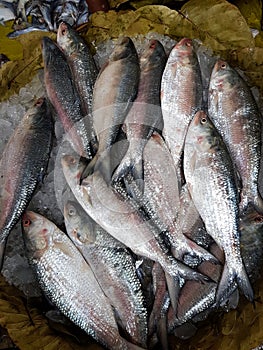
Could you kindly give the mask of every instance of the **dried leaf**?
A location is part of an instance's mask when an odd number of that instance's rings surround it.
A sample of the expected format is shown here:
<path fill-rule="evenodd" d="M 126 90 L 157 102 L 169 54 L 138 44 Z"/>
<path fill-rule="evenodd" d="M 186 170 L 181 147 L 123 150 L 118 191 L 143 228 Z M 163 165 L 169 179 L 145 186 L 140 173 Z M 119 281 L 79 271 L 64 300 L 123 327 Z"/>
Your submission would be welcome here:
<path fill-rule="evenodd" d="M 250 30 L 244 18 L 237 7 L 224 0 L 204 0 L 201 2 L 197 0 L 190 0 L 181 9 L 182 13 L 189 19 L 196 29 L 194 34 L 199 33 L 199 37 L 205 45 L 216 51 L 228 49 L 234 49 L 242 47 L 254 47 L 254 41 Z"/>
<path fill-rule="evenodd" d="M 41 40 L 43 36 L 49 36 L 55 39 L 55 34 L 44 32 L 33 32 L 19 36 L 15 41 L 14 41 L 18 47 L 22 46 L 23 50 L 23 59 L 18 59 L 5 63 L 0 70 L 0 102 L 8 98 L 13 94 L 18 93 L 19 89 L 30 81 L 34 76 L 39 68 L 43 67 L 42 61 Z"/>
<path fill-rule="evenodd" d="M 233 2 L 238 8 L 242 14 L 246 21 L 249 27 L 254 28 L 259 30 L 261 29 L 262 11 L 262 1 L 258 0 L 251 0 L 247 1 L 239 0 L 234 0 Z"/>

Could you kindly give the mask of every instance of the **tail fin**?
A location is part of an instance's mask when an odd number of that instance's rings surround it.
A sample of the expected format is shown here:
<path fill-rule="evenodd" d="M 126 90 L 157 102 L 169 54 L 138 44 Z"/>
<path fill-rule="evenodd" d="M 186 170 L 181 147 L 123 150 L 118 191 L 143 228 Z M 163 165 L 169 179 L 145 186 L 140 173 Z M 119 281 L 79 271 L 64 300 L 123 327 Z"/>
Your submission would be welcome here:
<path fill-rule="evenodd" d="M 229 267 L 227 263 L 225 263 L 225 264 L 221 278 L 218 288 L 216 296 L 216 302 L 218 305 L 222 305 L 229 296 L 229 291 L 233 288 L 233 284 L 236 282 L 238 286 L 242 292 L 249 301 L 253 302 L 254 298 L 254 293 L 244 266 L 242 263 L 241 268 L 242 269 L 237 270 Z"/>
<path fill-rule="evenodd" d="M 91 161 L 85 168 L 82 173 L 80 179 L 80 184 L 87 177 L 95 172 L 95 170 L 100 172 L 103 178 L 107 184 L 111 184 L 111 176 L 112 174 L 110 157 L 109 156 L 101 157 L 97 153 L 93 159 Z"/>
<path fill-rule="evenodd" d="M 143 194 L 144 187 L 143 178 L 143 161 L 142 156 L 136 157 L 135 157 L 128 151 L 127 153 L 114 173 L 112 179 L 113 182 L 117 182 L 129 174 L 130 174 L 135 181 L 137 186 Z"/>

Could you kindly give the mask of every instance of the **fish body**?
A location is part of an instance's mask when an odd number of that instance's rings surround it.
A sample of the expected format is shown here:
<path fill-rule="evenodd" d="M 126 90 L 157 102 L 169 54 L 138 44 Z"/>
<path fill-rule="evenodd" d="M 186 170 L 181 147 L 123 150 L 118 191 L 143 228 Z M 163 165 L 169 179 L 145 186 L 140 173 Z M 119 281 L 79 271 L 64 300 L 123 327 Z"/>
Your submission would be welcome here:
<path fill-rule="evenodd" d="M 94 142 L 93 149 L 94 155 L 97 148 L 96 141 L 95 131 L 94 131 L 92 115 L 92 98 L 94 85 L 98 74 L 98 70 L 91 54 L 88 46 L 84 39 L 68 24 L 62 22 L 59 26 L 57 34 L 57 42 L 59 46 L 63 51 L 67 59 L 67 61 L 71 69 L 75 84 L 80 97 L 82 111 L 87 120 L 88 126 L 87 130 L 90 134 L 90 138 L 93 144 Z"/>
<path fill-rule="evenodd" d="M 24 236 L 29 262 L 35 271 L 42 290 L 64 315 L 103 345 L 110 349 L 129 349 L 125 340 L 120 336 L 113 312 L 108 300 L 102 291 L 90 267 L 86 262 L 78 250 L 69 238 L 51 222 L 42 216 L 33 212 L 27 211 L 23 218 L 23 224 Z"/>
<path fill-rule="evenodd" d="M 115 239 L 91 219 L 88 215 L 77 202 L 68 200 L 64 206 L 64 214 L 67 233 L 91 267 L 102 289 L 109 300 L 120 320 L 121 325 L 126 332 L 132 343 L 146 347 L 147 339 L 147 311 L 145 306 L 145 302 L 140 283 L 136 273 L 135 265 L 130 253 L 124 245 Z"/>
<path fill-rule="evenodd" d="M 82 112 L 80 99 L 73 80 L 72 74 L 65 57 L 63 53 L 55 43 L 49 37 L 44 37 L 42 40 L 43 45 L 42 46 L 44 65 L 44 77 L 45 85 L 48 97 L 55 109 L 60 119 L 65 131 L 68 135 L 70 141 L 75 151 L 82 156 L 88 159 L 92 159 L 93 153 L 91 150 L 91 141 L 86 117 L 85 119 Z"/>
<path fill-rule="evenodd" d="M 160 95 L 161 79 L 167 58 L 162 44 L 157 40 L 151 40 L 147 45 L 140 58 L 140 77 L 137 96 L 125 120 L 125 129 L 129 143 L 129 147 L 126 154 L 118 168 L 114 174 L 114 181 L 117 181 L 130 171 L 135 179 L 143 180 L 143 152 L 145 145 L 154 131 L 155 130 L 162 131 L 163 125 L 163 120 L 160 105 Z"/>
<path fill-rule="evenodd" d="M 111 179 L 111 162 L 109 152 L 111 147 L 116 140 L 117 136 L 131 106 L 131 102 L 135 99 L 137 92 L 140 71 L 138 55 L 131 39 L 127 37 L 121 37 L 118 41 L 106 64 L 102 67 L 100 71 L 94 86 L 92 108 L 93 114 L 94 126 L 99 143 L 98 152 L 83 174 L 83 178 L 92 173 L 95 168 L 100 170 L 107 182 L 109 183 Z"/>
<path fill-rule="evenodd" d="M 161 105 L 164 123 L 163 132 L 163 136 L 170 150 L 174 160 L 176 168 L 179 168 L 186 132 L 189 124 L 195 112 L 202 107 L 202 85 L 201 74 L 199 64 L 193 47 L 192 40 L 185 38 L 175 45 L 170 54 L 162 77 L 161 88 Z"/>
<path fill-rule="evenodd" d="M 236 281 L 243 293 L 249 300 L 253 301 L 253 291 L 249 280 L 241 257 L 240 248 L 239 214 L 238 201 L 238 193 L 236 185 L 235 173 L 232 162 L 226 147 L 216 129 L 207 116 L 203 111 L 199 111 L 195 115 L 190 125 L 187 133 L 184 151 L 184 167 L 186 182 L 192 198 L 197 209 L 205 225 L 207 232 L 224 252 L 225 256 L 225 261 L 224 268 L 217 292 L 217 301 L 224 299 L 224 295 L 231 285 Z"/>
<path fill-rule="evenodd" d="M 240 205 L 241 211 L 247 210 L 250 204 L 263 213 L 263 201 L 258 190 L 258 182 L 261 154 L 261 140 L 262 118 L 254 98 L 249 88 L 241 76 L 225 61 L 218 60 L 213 69 L 210 80 L 208 105 L 209 107 L 209 116 L 218 130 L 228 148 L 241 180 L 241 203 Z"/>
<path fill-rule="evenodd" d="M 5 240 L 9 233 L 18 221 L 23 212 L 26 208 L 31 198 L 38 183 L 44 175 L 47 166 L 52 143 L 53 123 L 51 112 L 44 98 L 40 98 L 35 103 L 26 113 L 13 133 L 4 149 L 0 162 L 0 243 L 4 244 Z"/>
<path fill-rule="evenodd" d="M 70 156 L 66 156 L 62 158 L 62 166 L 65 177 L 73 193 L 78 201 L 84 209 L 90 216 L 94 220 L 110 234 L 131 249 L 134 253 L 159 262 L 168 274 L 175 276 L 179 275 L 183 278 L 187 278 L 201 280 L 207 279 L 195 271 L 182 264 L 171 256 L 162 241 L 162 236 L 160 231 L 155 229 L 147 222 L 147 218 L 142 216 L 137 209 L 130 205 L 129 199 L 125 201 L 123 198 L 125 194 L 118 193 L 108 186 L 102 176 L 97 172 L 85 179 L 81 185 L 79 185 L 79 180 L 85 166 L 78 158 Z"/>

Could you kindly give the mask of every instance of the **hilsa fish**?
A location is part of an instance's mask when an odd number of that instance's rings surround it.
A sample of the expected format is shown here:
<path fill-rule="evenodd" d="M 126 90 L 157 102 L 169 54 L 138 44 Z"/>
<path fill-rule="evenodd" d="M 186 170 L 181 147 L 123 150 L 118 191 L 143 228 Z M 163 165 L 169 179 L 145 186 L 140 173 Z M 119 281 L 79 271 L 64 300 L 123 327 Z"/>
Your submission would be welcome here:
<path fill-rule="evenodd" d="M 79 181 L 85 165 L 81 159 L 71 156 L 64 156 L 61 161 L 64 174 L 67 181 L 74 195 L 83 208 L 89 215 L 94 220 L 110 234 L 131 249 L 134 253 L 159 262 L 167 273 L 172 276 L 181 277 L 187 279 L 193 279 L 201 281 L 205 281 L 206 277 L 193 270 L 172 257 L 162 240 L 162 236 L 160 230 L 149 224 L 148 218 L 143 216 L 139 211 L 139 207 L 136 208 L 131 205 L 130 198 L 124 199 L 126 192 L 121 193 L 117 193 L 113 188 L 109 187 L 101 175 L 98 171 L 86 178 L 80 186 Z"/>
<path fill-rule="evenodd" d="M 121 127 L 131 107 L 131 102 L 135 99 L 137 92 L 139 80 L 140 70 L 138 55 L 132 40 L 128 37 L 121 37 L 117 42 L 107 61 L 100 71 L 94 86 L 92 108 L 93 113 L 94 127 L 98 138 L 99 146 L 96 156 L 89 164 L 82 175 L 82 179 L 93 173 L 95 169 L 100 171 L 107 183 L 111 183 L 112 171 L 111 150 L 112 146 L 116 140 Z"/>
<path fill-rule="evenodd" d="M 140 77 L 137 96 L 133 103 L 131 108 L 124 122 L 124 126 L 129 144 L 128 150 L 114 174 L 112 180 L 117 182 L 128 173 L 130 173 L 143 191 L 143 151 L 147 142 L 155 130 L 161 132 L 163 127 L 163 119 L 160 104 L 160 91 L 162 74 L 164 69 L 167 58 L 165 51 L 161 43 L 157 40 L 151 40 L 147 44 L 140 58 Z"/>
<path fill-rule="evenodd" d="M 249 88 L 243 78 L 226 61 L 218 60 L 215 65 L 212 72 L 209 87 L 208 105 L 209 116 L 218 130 L 228 148 L 234 164 L 241 179 L 241 200 L 240 207 L 241 211 L 247 211 L 250 205 L 263 214 L 263 201 L 258 189 L 258 182 L 261 154 L 261 140 L 262 118 L 255 100 Z"/>
<path fill-rule="evenodd" d="M 80 98 L 74 82 L 73 77 L 65 56 L 53 40 L 48 37 L 44 37 L 42 40 L 42 50 L 44 65 L 44 80 L 48 98 L 56 111 L 65 131 L 74 150 L 80 155 L 90 160 L 93 156 L 91 145 L 92 136 L 89 127 L 88 118 L 85 118 L 82 112 Z"/>
<path fill-rule="evenodd" d="M 194 203 L 205 225 L 208 234 L 211 235 L 219 247 L 224 251 L 225 261 L 223 272 L 218 286 L 216 299 L 218 303 L 223 299 L 231 285 L 236 281 L 240 289 L 249 300 L 253 302 L 253 291 L 243 263 L 240 251 L 240 238 L 239 217 L 238 192 L 236 184 L 235 171 L 228 151 L 222 139 L 214 126 L 207 116 L 205 112 L 199 110 L 190 124 L 187 134 L 184 151 L 184 171 L 187 185 Z"/>
<path fill-rule="evenodd" d="M 146 347 L 148 330 L 147 323 L 147 313 L 146 304 L 139 279 L 136 272 L 134 260 L 126 247 L 120 242 L 110 235 L 102 228 L 91 219 L 76 200 L 68 199 L 64 205 L 64 214 L 67 233 L 90 266 L 101 287 L 114 309 L 121 326 L 126 333 L 128 338 L 131 342 L 141 346 Z"/>
<path fill-rule="evenodd" d="M 98 283 L 90 267 L 73 243 L 65 233 L 58 229 L 55 224 L 42 216 L 31 211 L 27 211 L 24 215 L 22 221 L 24 238 L 29 262 L 35 272 L 41 287 L 44 292 L 55 306 L 68 318 L 96 340 L 105 346 L 110 349 L 142 349 L 128 342 L 120 336 L 111 306 L 109 302 Z"/>
<path fill-rule="evenodd" d="M 202 84 L 201 73 L 197 57 L 194 50 L 192 40 L 187 38 L 184 38 L 176 44 L 170 53 L 163 73 L 161 85 L 161 105 L 164 123 L 163 132 L 163 136 L 169 148 L 177 170 L 180 165 L 180 161 L 183 150 L 184 142 L 188 126 L 196 111 L 202 108 L 202 97 L 203 91 Z"/>
<path fill-rule="evenodd" d="M 0 265 L 2 264 L 5 244 L 5 240 L 12 229 L 17 223 L 30 201 L 38 183 L 42 180 L 46 170 L 52 145 L 53 123 L 51 112 L 49 107 L 45 98 L 39 98 L 30 109 L 29 108 L 13 133 L 4 149 L 0 162 L 0 257 Z"/>
<path fill-rule="evenodd" d="M 62 22 L 59 26 L 57 33 L 57 43 L 64 53 L 71 69 L 76 88 L 79 93 L 82 111 L 83 115 L 87 118 L 87 127 L 90 133 L 93 154 L 95 155 L 98 146 L 97 144 L 96 137 L 93 125 L 92 110 L 92 101 L 94 85 L 98 74 L 98 70 L 92 55 L 88 46 L 84 39 L 80 36 L 76 30 L 72 28 L 69 24 Z"/>

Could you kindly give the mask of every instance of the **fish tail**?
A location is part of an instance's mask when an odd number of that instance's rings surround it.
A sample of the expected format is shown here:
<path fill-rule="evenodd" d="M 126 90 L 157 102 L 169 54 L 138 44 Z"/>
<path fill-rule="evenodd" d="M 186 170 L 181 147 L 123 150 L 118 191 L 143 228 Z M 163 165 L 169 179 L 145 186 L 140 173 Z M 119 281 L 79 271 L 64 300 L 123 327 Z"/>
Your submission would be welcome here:
<path fill-rule="evenodd" d="M 191 256 L 194 255 L 200 259 L 202 263 L 202 261 L 209 261 L 213 263 L 214 264 L 220 264 L 220 263 L 216 257 L 210 253 L 205 249 L 197 244 L 193 241 L 189 239 L 186 238 L 186 243 L 187 243 L 184 254 L 187 253 L 191 255 Z"/>
<path fill-rule="evenodd" d="M 108 156 L 104 157 L 100 157 L 97 153 L 93 159 L 90 162 L 84 169 L 81 175 L 80 180 L 80 184 L 86 178 L 91 175 L 96 171 L 99 171 L 107 184 L 110 184 L 111 180 L 112 173 L 111 168 L 111 164 L 110 157 Z"/>
<path fill-rule="evenodd" d="M 143 171 L 143 161 L 142 156 L 134 158 L 130 153 L 127 153 L 114 173 L 112 179 L 113 182 L 117 182 L 123 178 L 125 178 L 129 173 L 135 181 L 137 186 L 142 193 L 143 193 L 144 188 L 144 184 L 143 180 L 144 176 Z"/>
<path fill-rule="evenodd" d="M 225 300 L 229 298 L 229 292 L 234 282 L 236 282 L 238 286 L 245 296 L 249 301 L 253 302 L 254 298 L 254 293 L 244 266 L 242 263 L 241 268 L 242 269 L 235 270 L 237 269 L 229 268 L 229 267 L 227 263 L 225 263 L 225 264 L 221 278 L 218 288 L 216 296 L 216 302 L 219 306 L 225 303 Z"/>

